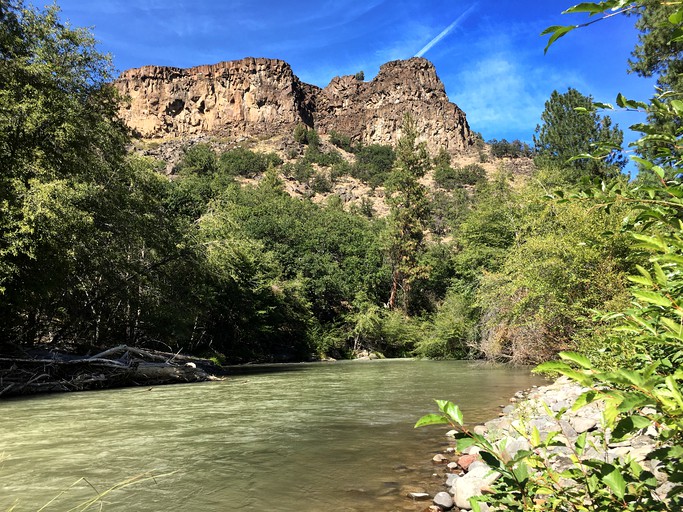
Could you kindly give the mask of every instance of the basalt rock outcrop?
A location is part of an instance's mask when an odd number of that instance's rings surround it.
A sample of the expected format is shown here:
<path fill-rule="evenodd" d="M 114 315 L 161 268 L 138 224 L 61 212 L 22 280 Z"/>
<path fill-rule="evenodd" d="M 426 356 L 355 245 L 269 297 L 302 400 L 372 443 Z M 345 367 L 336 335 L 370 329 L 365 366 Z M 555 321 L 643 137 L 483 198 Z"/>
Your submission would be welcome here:
<path fill-rule="evenodd" d="M 400 136 L 403 116 L 409 112 L 416 121 L 418 130 L 432 152 L 444 148 L 453 154 L 466 151 L 473 143 L 473 136 L 467 123 L 465 113 L 449 100 L 432 64 L 421 58 L 390 62 L 382 66 L 377 76 L 367 83 L 352 76 L 336 77 L 324 89 L 304 83 L 297 78 L 288 64 L 280 60 L 259 58 L 246 59 L 184 69 L 170 67 L 148 66 L 125 71 L 113 84 L 128 101 L 121 111 L 121 116 L 129 126 L 143 138 L 151 139 L 211 134 L 230 137 L 270 137 L 291 132 L 295 125 L 302 123 L 324 134 L 335 131 L 365 144 L 394 144 Z"/>

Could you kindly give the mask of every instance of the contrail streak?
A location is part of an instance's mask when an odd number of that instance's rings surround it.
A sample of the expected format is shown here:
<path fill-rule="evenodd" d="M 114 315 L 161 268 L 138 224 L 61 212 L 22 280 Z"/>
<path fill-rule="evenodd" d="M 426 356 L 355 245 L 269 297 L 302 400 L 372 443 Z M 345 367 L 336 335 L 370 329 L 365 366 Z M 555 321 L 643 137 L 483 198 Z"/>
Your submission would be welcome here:
<path fill-rule="evenodd" d="M 476 3 L 471 6 L 464 12 L 454 21 L 445 29 L 420 50 L 414 57 L 421 57 L 435 45 L 439 42 L 463 20 L 476 6 Z"/>

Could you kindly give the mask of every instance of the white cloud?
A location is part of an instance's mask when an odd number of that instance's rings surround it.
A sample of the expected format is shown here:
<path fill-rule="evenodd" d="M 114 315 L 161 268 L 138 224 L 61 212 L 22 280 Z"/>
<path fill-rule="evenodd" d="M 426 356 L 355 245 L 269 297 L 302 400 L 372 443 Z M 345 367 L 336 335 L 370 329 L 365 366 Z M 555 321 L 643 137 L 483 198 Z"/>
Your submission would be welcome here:
<path fill-rule="evenodd" d="M 450 99 L 466 112 L 469 122 L 487 138 L 503 138 L 505 133 L 526 134 L 517 136 L 530 140 L 545 103 L 553 89 L 562 90 L 570 85 L 576 87 L 578 83 L 583 83 L 580 77 L 533 67 L 532 63 L 515 60 L 512 55 L 501 53 L 492 55 L 455 75 L 448 77 L 447 82 L 452 90 Z"/>

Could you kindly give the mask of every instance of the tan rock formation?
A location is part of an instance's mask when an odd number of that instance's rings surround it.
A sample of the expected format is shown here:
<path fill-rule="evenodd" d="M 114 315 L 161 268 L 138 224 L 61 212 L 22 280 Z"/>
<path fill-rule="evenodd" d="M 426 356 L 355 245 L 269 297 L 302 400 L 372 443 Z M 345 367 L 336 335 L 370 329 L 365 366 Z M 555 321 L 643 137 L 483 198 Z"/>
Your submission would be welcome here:
<path fill-rule="evenodd" d="M 431 152 L 444 148 L 453 154 L 465 151 L 473 144 L 473 137 L 463 111 L 448 100 L 443 83 L 439 79 L 433 65 L 427 60 L 420 57 L 402 61 L 394 61 L 383 65 L 375 78 L 369 82 L 358 81 L 352 76 L 336 77 L 318 95 L 316 101 L 315 126 L 321 133 L 340 132 L 366 144 L 395 144 L 401 134 L 401 127 L 404 115 L 409 112 L 415 120 L 421 140 L 426 141 Z"/>
<path fill-rule="evenodd" d="M 115 87 L 130 101 L 122 108 L 121 115 L 125 122 L 143 138 L 183 137 L 200 134 L 211 134 L 235 137 L 267 137 L 290 132 L 296 124 L 303 123 L 324 133 L 335 131 L 367 144 L 395 144 L 400 136 L 403 116 L 409 112 L 416 121 L 418 129 L 433 153 L 443 147 L 453 154 L 460 153 L 472 146 L 473 138 L 464 113 L 447 98 L 444 87 L 431 63 L 421 58 L 391 62 L 382 66 L 378 75 L 370 82 L 358 81 L 353 76 L 335 77 L 324 90 L 302 82 L 294 75 L 290 66 L 284 61 L 260 58 L 246 59 L 186 69 L 150 66 L 125 71 L 115 82 Z"/>

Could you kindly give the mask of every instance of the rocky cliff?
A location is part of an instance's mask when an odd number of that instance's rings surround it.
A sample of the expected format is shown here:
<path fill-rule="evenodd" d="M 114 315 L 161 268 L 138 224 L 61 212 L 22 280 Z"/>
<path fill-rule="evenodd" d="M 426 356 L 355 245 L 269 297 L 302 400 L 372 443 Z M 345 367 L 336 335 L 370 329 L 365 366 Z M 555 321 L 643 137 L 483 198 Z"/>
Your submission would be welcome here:
<path fill-rule="evenodd" d="M 260 58 L 246 59 L 185 69 L 167 67 L 147 66 L 126 71 L 116 80 L 115 85 L 122 95 L 130 100 L 120 112 L 126 123 L 142 137 L 148 139 L 210 134 L 232 137 L 268 137 L 290 132 L 297 123 L 304 123 L 324 134 L 335 131 L 367 144 L 394 144 L 401 135 L 400 126 L 405 113 L 410 113 L 416 121 L 421 136 L 433 153 L 443 148 L 454 154 L 467 150 L 474 142 L 464 112 L 448 100 L 444 87 L 431 63 L 421 58 L 390 62 L 382 66 L 377 76 L 368 82 L 358 80 L 352 76 L 336 77 L 324 89 L 301 82 L 284 61 Z"/>

